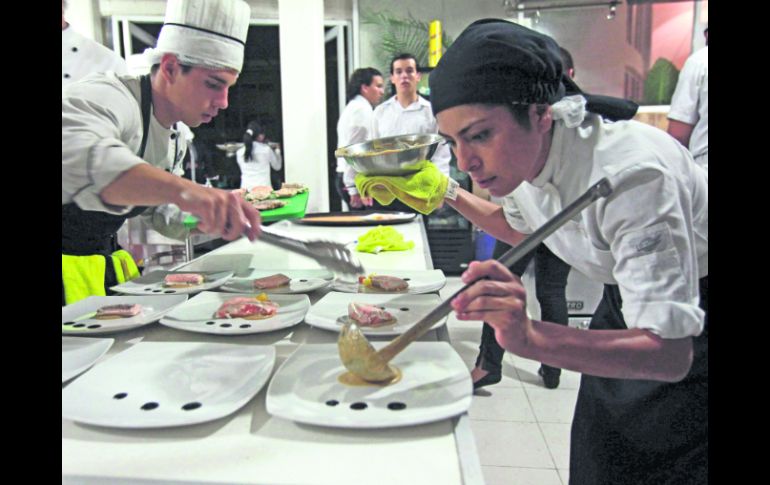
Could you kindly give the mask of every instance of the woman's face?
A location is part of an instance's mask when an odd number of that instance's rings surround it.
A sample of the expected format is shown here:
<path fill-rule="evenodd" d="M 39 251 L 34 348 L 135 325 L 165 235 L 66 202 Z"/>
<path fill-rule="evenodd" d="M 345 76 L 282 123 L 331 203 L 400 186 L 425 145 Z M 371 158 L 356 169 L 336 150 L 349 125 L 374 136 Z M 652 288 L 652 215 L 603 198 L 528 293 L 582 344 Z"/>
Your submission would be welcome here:
<path fill-rule="evenodd" d="M 530 129 L 521 126 L 507 107 L 498 105 L 466 104 L 441 111 L 437 117 L 439 133 L 447 139 L 456 157 L 459 169 L 469 174 L 477 186 L 487 190 L 494 196 L 499 197 L 507 195 L 515 189 L 524 181 L 530 181 L 537 176 L 545 164 L 550 146 L 552 120 L 550 107 L 542 114 L 537 114 L 535 105 L 529 106 Z"/>

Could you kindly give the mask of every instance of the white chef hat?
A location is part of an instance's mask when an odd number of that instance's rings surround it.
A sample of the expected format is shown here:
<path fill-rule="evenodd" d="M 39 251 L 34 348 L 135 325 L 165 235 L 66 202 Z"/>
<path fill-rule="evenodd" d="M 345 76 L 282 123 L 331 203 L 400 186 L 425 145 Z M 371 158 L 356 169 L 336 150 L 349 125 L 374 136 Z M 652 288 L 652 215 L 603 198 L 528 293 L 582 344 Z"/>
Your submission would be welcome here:
<path fill-rule="evenodd" d="M 155 48 L 145 50 L 144 54 L 151 65 L 158 64 L 165 53 L 175 54 L 182 63 L 216 69 L 233 69 L 240 72 L 243 62 L 244 50 L 249 24 L 250 6 L 244 0 L 168 0 L 164 22 Z"/>

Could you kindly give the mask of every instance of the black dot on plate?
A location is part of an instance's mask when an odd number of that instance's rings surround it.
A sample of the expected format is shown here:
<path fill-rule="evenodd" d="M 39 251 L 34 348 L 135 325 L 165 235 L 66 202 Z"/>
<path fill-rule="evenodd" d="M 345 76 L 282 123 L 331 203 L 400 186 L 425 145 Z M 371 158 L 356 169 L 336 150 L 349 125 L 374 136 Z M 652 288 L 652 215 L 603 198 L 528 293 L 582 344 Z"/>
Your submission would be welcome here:
<path fill-rule="evenodd" d="M 249 328 L 252 326 L 249 324 L 243 324 L 238 328 Z"/>
<path fill-rule="evenodd" d="M 162 290 L 156 289 L 155 290 L 151 290 L 153 291 L 151 292 L 158 293 L 162 292 Z"/>
<path fill-rule="evenodd" d="M 403 278 L 404 281 L 410 281 L 410 278 Z"/>
<path fill-rule="evenodd" d="M 152 402 L 148 402 L 141 406 L 141 409 L 144 410 L 152 410 L 158 407 L 159 405 L 158 403 Z"/>
<path fill-rule="evenodd" d="M 68 321 L 70 322 L 65 322 L 61 324 L 64 326 L 74 325 L 75 323 L 76 322 Z"/>
<path fill-rule="evenodd" d="M 101 327 L 101 325 L 99 324 L 94 324 L 90 325 L 86 328 L 92 329 L 96 329 Z"/>
<path fill-rule="evenodd" d="M 165 290 L 164 293 L 176 293 L 176 290 Z"/>
<path fill-rule="evenodd" d="M 409 308 L 407 307 L 403 307 L 399 309 L 402 311 L 409 311 Z"/>
<path fill-rule="evenodd" d="M 79 323 L 72 326 L 75 328 L 80 328 L 85 327 L 85 324 Z"/>
<path fill-rule="evenodd" d="M 365 403 L 361 402 L 357 402 L 350 405 L 350 408 L 354 410 L 362 410 L 367 408 L 369 406 Z"/>
<path fill-rule="evenodd" d="M 339 401 L 335 400 L 332 399 L 325 402 L 326 405 L 331 406 L 337 406 L 339 403 Z"/>
<path fill-rule="evenodd" d="M 305 282 L 309 281 L 305 279 L 300 279 L 299 281 L 304 283 Z"/>
<path fill-rule="evenodd" d="M 66 79 L 69 79 L 71 76 L 68 74 L 66 73 L 62 76 Z"/>
<path fill-rule="evenodd" d="M 207 320 L 206 325 L 215 325 L 215 322 L 213 321 L 208 321 Z"/>
<path fill-rule="evenodd" d="M 145 288 L 144 291 L 153 291 L 152 288 Z"/>
<path fill-rule="evenodd" d="M 196 409 L 201 407 L 202 405 L 201 403 L 197 402 L 191 402 L 182 406 L 182 409 L 187 411 Z"/>
<path fill-rule="evenodd" d="M 114 399 L 119 399 L 117 400 L 124 399 L 126 396 L 127 398 L 127 393 L 123 392 L 119 393 L 118 393 L 113 396 Z"/>
<path fill-rule="evenodd" d="M 388 409 L 396 411 L 398 410 L 402 410 L 406 408 L 406 404 L 399 402 L 392 402 L 387 405 Z"/>
<path fill-rule="evenodd" d="M 219 325 L 223 328 L 228 328 L 232 326 L 232 325 L 228 323 L 226 323 Z"/>
<path fill-rule="evenodd" d="M 72 52 L 77 52 L 78 50 L 78 48 L 76 47 L 72 47 Z"/>

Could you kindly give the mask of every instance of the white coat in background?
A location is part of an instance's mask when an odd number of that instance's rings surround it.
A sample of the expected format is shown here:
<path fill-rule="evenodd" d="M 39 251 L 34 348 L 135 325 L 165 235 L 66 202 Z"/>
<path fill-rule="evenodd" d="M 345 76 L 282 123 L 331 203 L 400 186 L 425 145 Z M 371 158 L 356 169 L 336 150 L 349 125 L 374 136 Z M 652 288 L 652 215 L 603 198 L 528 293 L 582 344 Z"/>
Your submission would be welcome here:
<path fill-rule="evenodd" d="M 245 155 L 246 149 L 245 145 L 236 152 L 236 159 L 241 171 L 241 187 L 249 190 L 256 186 L 271 186 L 270 169 L 276 170 L 280 170 L 282 166 L 282 160 L 279 152 L 277 153 L 267 144 L 256 141 L 254 141 L 252 147 L 252 160 L 246 160 Z"/>

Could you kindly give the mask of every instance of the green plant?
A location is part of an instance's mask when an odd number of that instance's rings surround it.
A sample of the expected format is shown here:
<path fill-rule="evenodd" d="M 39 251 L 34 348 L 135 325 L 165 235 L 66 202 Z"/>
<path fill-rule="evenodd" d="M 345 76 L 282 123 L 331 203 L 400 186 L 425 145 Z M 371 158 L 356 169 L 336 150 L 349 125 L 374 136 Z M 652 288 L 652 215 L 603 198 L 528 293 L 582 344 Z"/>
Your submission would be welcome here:
<path fill-rule="evenodd" d="M 663 105 L 670 104 L 678 79 L 679 71 L 672 62 L 664 58 L 658 58 L 648 73 L 644 83 L 644 104 L 655 105 Z"/>

